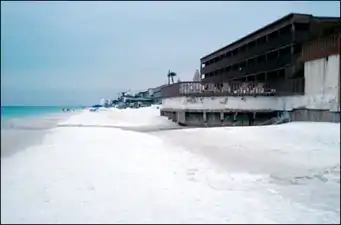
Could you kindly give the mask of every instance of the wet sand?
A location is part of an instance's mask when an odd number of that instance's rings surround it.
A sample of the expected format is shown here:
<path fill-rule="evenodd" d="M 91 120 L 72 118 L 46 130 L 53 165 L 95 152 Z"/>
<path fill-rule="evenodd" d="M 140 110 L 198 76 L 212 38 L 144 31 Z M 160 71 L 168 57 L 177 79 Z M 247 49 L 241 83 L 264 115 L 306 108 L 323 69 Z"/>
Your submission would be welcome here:
<path fill-rule="evenodd" d="M 1 158 L 10 156 L 20 151 L 24 151 L 27 147 L 40 144 L 46 134 L 53 128 L 57 127 L 58 123 L 67 119 L 71 116 L 77 114 L 78 112 L 68 113 L 51 113 L 43 115 L 36 116 L 32 116 L 13 118 L 7 118 L 5 119 L 1 118 Z"/>

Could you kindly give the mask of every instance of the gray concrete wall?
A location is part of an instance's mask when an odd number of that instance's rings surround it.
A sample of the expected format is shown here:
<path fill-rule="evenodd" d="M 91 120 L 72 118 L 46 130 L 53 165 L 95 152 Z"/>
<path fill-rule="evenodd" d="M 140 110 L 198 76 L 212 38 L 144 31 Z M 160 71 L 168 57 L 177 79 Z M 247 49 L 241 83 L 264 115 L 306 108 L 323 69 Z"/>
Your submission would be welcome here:
<path fill-rule="evenodd" d="M 315 96 L 319 98 L 318 100 L 321 102 L 325 99 L 327 99 L 332 102 L 334 102 L 337 104 L 333 104 L 333 108 L 329 108 L 331 112 L 339 110 L 337 106 L 339 106 L 339 90 L 340 68 L 340 55 L 330 55 L 330 56 L 305 62 L 304 66 L 305 76 L 305 95 L 310 96 Z M 317 107 L 313 108 L 309 107 L 312 109 L 326 109 Z"/>
<path fill-rule="evenodd" d="M 198 111 L 192 112 L 194 111 L 174 110 L 168 110 L 170 111 L 161 110 L 161 115 L 167 117 L 173 121 L 181 125 L 187 126 L 202 127 L 231 126 L 249 126 L 249 121 L 247 115 L 244 113 L 238 113 L 235 121 L 233 114 L 224 112 L 216 112 Z M 267 121 L 271 118 L 259 118 L 254 121 L 254 125 L 262 125 L 266 123 L 263 123 Z"/>
<path fill-rule="evenodd" d="M 249 126 L 249 121 L 247 115 L 244 113 L 238 113 L 234 120 L 234 114 L 223 112 L 216 112 L 198 111 L 194 112 L 181 110 L 179 111 L 172 110 L 174 111 L 161 111 L 162 115 L 167 117 L 176 123 L 186 126 L 202 127 L 231 126 Z M 333 112 L 325 110 L 298 109 L 291 111 L 278 111 L 276 115 L 271 115 L 269 118 L 266 113 L 265 117 L 259 116 L 260 114 L 256 112 L 256 117 L 253 125 L 268 125 L 273 124 L 277 121 L 281 119 L 283 116 L 287 118 L 286 121 L 300 121 L 323 122 L 333 122 L 340 123 L 340 112 Z"/>
<path fill-rule="evenodd" d="M 214 112 L 207 112 L 206 115 L 207 120 L 206 123 L 207 126 L 221 126 L 222 124 L 222 120 L 220 118 L 220 113 Z"/>
<path fill-rule="evenodd" d="M 205 125 L 204 117 L 203 112 L 186 112 L 186 125 L 189 126 L 196 126 L 200 127 Z"/>
<path fill-rule="evenodd" d="M 183 111 L 178 111 L 180 112 L 176 112 L 176 122 L 180 124 L 181 125 L 186 125 L 186 113 Z"/>
<path fill-rule="evenodd" d="M 302 121 L 321 122 L 340 122 L 340 113 L 338 112 L 331 112 L 327 110 L 321 110 L 301 109 L 295 109 L 297 110 L 293 110 L 290 114 L 291 121 Z"/>

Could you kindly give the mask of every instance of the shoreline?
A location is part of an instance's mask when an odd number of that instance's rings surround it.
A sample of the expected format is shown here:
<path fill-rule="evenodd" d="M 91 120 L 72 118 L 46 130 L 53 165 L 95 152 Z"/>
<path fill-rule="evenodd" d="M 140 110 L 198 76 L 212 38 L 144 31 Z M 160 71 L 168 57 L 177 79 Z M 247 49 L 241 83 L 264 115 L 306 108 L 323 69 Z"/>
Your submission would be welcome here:
<path fill-rule="evenodd" d="M 45 136 L 52 129 L 56 128 L 60 122 L 66 121 L 68 119 L 72 116 L 81 112 L 79 111 L 69 113 L 57 112 L 51 112 L 43 114 L 11 117 L 1 117 L 1 158 L 9 157 L 19 152 L 24 151 L 28 148 L 37 145 L 41 144 L 41 142 Z"/>

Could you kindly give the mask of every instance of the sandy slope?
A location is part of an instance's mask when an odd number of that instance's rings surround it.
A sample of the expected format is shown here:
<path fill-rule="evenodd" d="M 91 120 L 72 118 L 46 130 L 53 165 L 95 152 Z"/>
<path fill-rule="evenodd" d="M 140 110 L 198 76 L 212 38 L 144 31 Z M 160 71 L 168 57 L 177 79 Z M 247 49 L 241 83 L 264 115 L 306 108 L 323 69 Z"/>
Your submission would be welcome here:
<path fill-rule="evenodd" d="M 150 133 L 135 132 L 115 128 L 77 127 L 61 127 L 53 130 L 50 135 L 46 136 L 42 144 L 2 160 L 1 165 L 1 223 L 8 223 L 56 223 L 233 223 L 293 223 L 297 222 L 340 223 L 339 182 L 339 131 L 334 124 L 290 124 L 272 127 L 195 129 Z M 169 121 L 159 117 L 157 110 L 149 108 L 134 110 L 114 110 L 95 113 L 86 112 L 73 116 L 62 123 L 66 125 L 104 125 L 108 124 L 123 126 L 171 126 Z M 312 199 L 319 199 L 321 206 L 310 205 L 305 198 L 298 200 L 290 188 L 281 188 L 292 184 L 287 180 L 298 179 L 291 172 L 283 184 L 274 180 L 274 174 L 281 179 L 289 171 L 311 172 L 309 178 L 295 181 L 300 193 L 309 193 Z M 334 198 L 320 198 L 323 189 L 334 194 Z"/>

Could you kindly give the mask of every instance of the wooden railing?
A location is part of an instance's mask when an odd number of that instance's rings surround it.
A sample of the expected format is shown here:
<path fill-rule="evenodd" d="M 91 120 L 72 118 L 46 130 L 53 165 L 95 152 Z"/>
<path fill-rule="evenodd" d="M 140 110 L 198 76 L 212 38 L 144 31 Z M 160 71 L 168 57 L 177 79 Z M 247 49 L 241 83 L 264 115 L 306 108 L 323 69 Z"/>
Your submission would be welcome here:
<path fill-rule="evenodd" d="M 267 71 L 272 71 L 277 69 L 282 68 L 290 64 L 291 62 L 291 55 L 287 54 L 289 55 L 283 55 L 278 59 L 277 59 L 266 61 L 262 63 L 249 64 L 241 70 L 233 70 L 221 72 L 222 73 L 213 76 L 209 76 L 205 77 L 202 81 L 207 83 L 220 80 L 220 81 L 232 79 L 233 78 L 244 77 L 247 75 L 253 75 L 259 73 L 263 73 Z"/>
<path fill-rule="evenodd" d="M 181 82 L 169 85 L 162 88 L 162 98 L 167 98 L 184 96 L 191 97 L 199 97 L 222 96 L 271 96 L 296 95 L 304 93 L 304 78 L 297 78 L 288 80 L 275 82 L 232 82 L 217 84 L 211 83 L 189 82 Z"/>
<path fill-rule="evenodd" d="M 202 74 L 206 74 L 213 71 L 244 61 L 245 61 L 246 58 L 254 57 L 253 56 L 265 53 L 274 49 L 282 47 L 288 45 L 292 42 L 292 38 L 290 34 L 286 34 L 281 37 L 259 45 L 247 50 L 244 52 L 237 54 L 239 55 L 224 58 L 219 60 L 218 62 L 212 63 L 202 68 L 201 71 Z"/>

